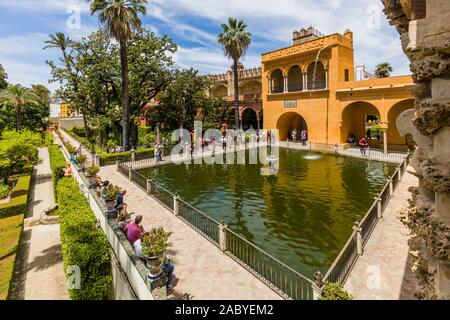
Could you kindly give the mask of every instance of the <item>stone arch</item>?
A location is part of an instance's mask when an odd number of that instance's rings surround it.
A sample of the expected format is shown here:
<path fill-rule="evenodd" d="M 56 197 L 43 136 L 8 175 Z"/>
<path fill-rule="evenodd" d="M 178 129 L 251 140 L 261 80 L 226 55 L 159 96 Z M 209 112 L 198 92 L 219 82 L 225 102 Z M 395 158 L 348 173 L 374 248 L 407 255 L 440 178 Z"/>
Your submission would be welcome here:
<path fill-rule="evenodd" d="M 397 120 L 401 113 L 405 111 L 410 109 L 414 109 L 414 105 L 415 99 L 408 99 L 399 102 L 395 104 L 389 109 L 387 118 L 388 120 L 388 124 L 387 135 L 388 145 L 395 149 L 398 145 L 399 147 L 407 145 L 408 139 L 407 137 L 402 137 L 397 127 Z"/>
<path fill-rule="evenodd" d="M 246 107 L 248 108 L 243 109 L 241 113 L 242 128 L 245 130 L 251 129 L 258 130 L 260 125 L 260 121 L 258 113 L 255 109 L 251 107 Z"/>
<path fill-rule="evenodd" d="M 228 89 L 226 85 L 224 84 L 217 84 L 210 89 L 210 93 L 211 97 L 215 97 L 222 98 L 226 96 L 228 96 Z"/>
<path fill-rule="evenodd" d="M 284 141 L 288 139 L 289 133 L 296 129 L 297 129 L 298 133 L 298 137 L 300 137 L 300 132 L 304 130 L 308 131 L 308 126 L 306 121 L 303 116 L 296 112 L 287 112 L 280 116 L 277 122 L 277 128 L 279 131 L 279 137 L 280 141 Z"/>
<path fill-rule="evenodd" d="M 272 83 L 271 88 L 272 88 L 271 93 L 283 93 L 284 91 L 284 78 L 283 71 L 280 69 L 275 69 L 275 70 L 271 72 L 270 78 Z"/>
<path fill-rule="evenodd" d="M 377 107 L 369 102 L 362 101 L 358 101 L 350 104 L 345 107 L 342 112 L 341 117 L 341 143 L 347 143 L 348 138 L 349 134 L 354 134 L 357 140 L 358 140 L 365 136 L 367 131 L 366 126 L 367 120 L 369 116 L 375 116 L 381 118 L 381 114 Z M 376 147 L 379 147 L 378 142 Z"/>
<path fill-rule="evenodd" d="M 317 68 L 316 66 L 316 62 L 310 63 L 307 69 L 307 86 L 308 90 L 316 90 L 325 89 L 327 86 L 326 72 L 325 65 L 320 61 L 317 62 Z M 314 75 L 315 73 L 315 77 L 314 79 Z"/>
<path fill-rule="evenodd" d="M 298 92 L 303 91 L 303 73 L 302 69 L 298 65 L 294 65 L 289 69 L 288 74 L 288 92 Z"/>

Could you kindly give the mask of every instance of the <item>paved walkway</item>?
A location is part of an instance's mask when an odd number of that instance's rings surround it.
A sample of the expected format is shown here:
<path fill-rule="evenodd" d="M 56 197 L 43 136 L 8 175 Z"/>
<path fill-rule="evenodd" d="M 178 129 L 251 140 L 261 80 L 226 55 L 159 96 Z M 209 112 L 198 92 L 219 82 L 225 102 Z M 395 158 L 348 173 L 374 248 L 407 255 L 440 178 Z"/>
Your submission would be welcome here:
<path fill-rule="evenodd" d="M 34 181 L 30 200 L 31 204 L 30 214 L 25 220 L 25 224 L 24 231 L 17 262 L 17 267 L 14 276 L 12 295 L 12 300 L 68 300 L 68 295 L 66 288 L 66 279 L 64 271 L 61 249 L 59 225 L 40 225 L 30 226 L 30 223 L 38 220 L 42 211 L 54 206 L 55 202 L 54 200 L 50 165 L 49 154 L 47 148 L 41 148 L 39 151 L 39 157 L 42 161 L 35 169 Z"/>
<path fill-rule="evenodd" d="M 409 236 L 409 231 L 398 218 L 397 213 L 400 209 L 409 207 L 407 199 L 412 197 L 408 190 L 411 186 L 418 186 L 418 178 L 407 172 L 399 185 L 384 212 L 383 218 L 378 223 L 367 244 L 363 255 L 357 261 L 344 287 L 358 300 L 409 300 L 414 299 L 415 287 L 416 282 L 413 274 L 411 270 L 412 264 L 412 259 L 409 253 L 409 248 L 408 244 Z"/>
<path fill-rule="evenodd" d="M 184 294 L 189 294 L 195 300 L 278 300 L 282 298 L 225 254 L 221 253 L 219 249 L 204 238 L 151 197 L 115 170 L 115 166 L 102 167 L 99 175 L 106 180 L 127 190 L 127 194 L 124 200 L 128 205 L 128 212 L 133 213 L 132 218 L 138 214 L 143 216 L 143 225 L 146 230 L 161 226 L 174 233 L 171 239 L 174 245 L 168 254 L 175 266 L 175 275 L 179 281 L 170 293 L 172 297 L 180 297 Z"/>

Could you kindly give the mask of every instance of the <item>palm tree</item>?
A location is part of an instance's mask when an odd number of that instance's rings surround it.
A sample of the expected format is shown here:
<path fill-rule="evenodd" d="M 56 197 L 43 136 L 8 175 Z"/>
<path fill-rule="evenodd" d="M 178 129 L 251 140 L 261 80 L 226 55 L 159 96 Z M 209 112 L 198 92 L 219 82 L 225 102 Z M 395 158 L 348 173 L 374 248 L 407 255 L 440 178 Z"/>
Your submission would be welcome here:
<path fill-rule="evenodd" d="M 228 18 L 228 24 L 223 24 L 221 25 L 223 32 L 218 35 L 218 43 L 223 47 L 225 55 L 233 60 L 234 88 L 234 98 L 235 120 L 235 129 L 239 128 L 240 124 L 239 119 L 239 95 L 238 72 L 238 64 L 241 57 L 244 56 L 251 43 L 252 34 L 246 31 L 247 26 L 243 20 L 239 21 L 234 18 Z"/>
<path fill-rule="evenodd" d="M 75 73 L 73 72 L 72 67 L 70 54 L 68 53 L 68 49 L 71 48 L 74 43 L 71 39 L 61 32 L 57 32 L 57 33 L 49 35 L 49 39 L 44 42 L 47 45 L 43 49 L 55 48 L 59 48 L 61 50 L 63 57 L 63 61 L 65 65 L 66 70 L 69 74 L 70 81 L 74 91 L 78 93 L 78 79 Z M 88 126 L 87 119 L 83 112 L 83 120 L 86 137 L 89 138 L 89 130 Z"/>
<path fill-rule="evenodd" d="M 113 37 L 119 42 L 120 48 L 120 54 L 122 73 L 123 114 L 123 133 L 123 149 L 128 150 L 129 146 L 129 139 L 128 135 L 129 123 L 129 102 L 128 77 L 127 42 L 132 35 L 133 31 L 141 29 L 141 22 L 138 16 L 139 13 L 146 15 L 146 10 L 147 0 L 93 0 L 91 3 L 91 14 L 99 12 L 99 21 L 110 34 Z"/>
<path fill-rule="evenodd" d="M 24 105 L 30 104 L 39 105 L 39 97 L 29 89 L 18 84 L 16 85 L 11 85 L 7 87 L 7 88 L 0 92 L 0 102 L 6 106 L 7 105 L 14 107 L 16 110 L 16 130 L 19 131 L 20 129 L 20 122 L 21 110 Z"/>
<path fill-rule="evenodd" d="M 386 78 L 390 77 L 390 72 L 394 71 L 393 70 L 392 66 L 387 62 L 383 62 L 385 63 L 381 63 L 376 66 L 375 75 L 379 78 Z"/>

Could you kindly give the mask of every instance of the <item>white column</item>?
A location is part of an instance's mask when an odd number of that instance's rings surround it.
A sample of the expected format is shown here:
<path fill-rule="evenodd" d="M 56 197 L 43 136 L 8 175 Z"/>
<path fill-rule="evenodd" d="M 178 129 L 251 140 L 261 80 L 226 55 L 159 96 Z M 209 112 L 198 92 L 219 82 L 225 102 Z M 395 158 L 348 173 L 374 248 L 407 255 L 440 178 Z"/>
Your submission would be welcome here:
<path fill-rule="evenodd" d="M 273 92 L 273 79 L 271 78 L 269 78 L 269 94 L 272 94 Z"/>
<path fill-rule="evenodd" d="M 383 129 L 383 137 L 384 149 L 384 153 L 387 154 L 388 154 L 388 145 L 387 132 L 387 128 L 385 129 Z"/>
<path fill-rule="evenodd" d="M 284 78 L 284 93 L 287 93 L 288 91 L 288 78 L 286 75 Z"/>
<path fill-rule="evenodd" d="M 305 73 L 303 73 L 303 91 L 307 91 L 308 90 L 307 81 L 307 74 Z"/>
<path fill-rule="evenodd" d="M 328 89 L 328 70 L 325 70 L 325 89 Z"/>

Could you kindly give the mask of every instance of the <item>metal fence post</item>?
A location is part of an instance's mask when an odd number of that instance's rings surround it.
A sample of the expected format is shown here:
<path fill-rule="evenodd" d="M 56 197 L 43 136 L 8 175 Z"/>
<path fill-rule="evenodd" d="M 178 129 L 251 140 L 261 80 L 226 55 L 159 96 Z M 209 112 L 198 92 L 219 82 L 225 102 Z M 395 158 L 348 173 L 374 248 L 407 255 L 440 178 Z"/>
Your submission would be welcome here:
<path fill-rule="evenodd" d="M 320 271 L 317 271 L 314 275 L 314 283 L 311 284 L 312 289 L 313 293 L 313 300 L 319 300 L 320 297 L 322 293 L 322 288 L 324 284 L 323 281 L 323 277 Z"/>
<path fill-rule="evenodd" d="M 382 198 L 378 197 L 375 197 L 375 201 L 377 201 L 377 216 L 380 220 L 383 216 L 382 203 Z"/>
<path fill-rule="evenodd" d="M 353 228 L 353 229 L 356 233 L 356 234 L 357 254 L 361 256 L 363 255 L 363 241 L 361 231 L 362 233 L 362 228 L 358 225 L 360 224 L 356 222 Z"/>
<path fill-rule="evenodd" d="M 132 180 L 132 170 L 130 167 L 128 170 L 128 177 L 131 182 Z"/>
<path fill-rule="evenodd" d="M 120 167 L 120 164 L 119 159 L 116 159 L 116 171 L 119 171 Z"/>
<path fill-rule="evenodd" d="M 227 243 L 226 239 L 227 235 L 227 224 L 226 226 L 223 220 L 222 221 L 220 225 L 219 223 L 219 242 L 220 250 L 223 252 L 227 251 Z"/>
<path fill-rule="evenodd" d="M 94 165 L 100 167 L 100 156 L 99 154 L 95 154 L 94 157 Z"/>
<path fill-rule="evenodd" d="M 180 211 L 179 200 L 180 200 L 179 196 L 175 195 L 173 196 L 174 206 L 173 204 L 174 208 L 174 212 L 175 216 L 179 216 L 180 215 Z"/>
<path fill-rule="evenodd" d="M 392 196 L 394 192 L 394 188 L 393 181 L 391 178 L 389 181 L 389 190 L 390 196 Z M 399 171 L 400 173 L 400 170 Z"/>
<path fill-rule="evenodd" d="M 146 182 L 146 184 L 147 188 L 146 186 L 147 194 L 150 195 L 151 195 L 152 191 L 152 189 L 151 180 L 147 179 Z"/>
<path fill-rule="evenodd" d="M 399 183 L 402 179 L 402 175 L 403 176 L 402 172 L 404 172 L 403 173 L 407 171 L 405 170 L 406 171 L 402 171 L 402 166 L 401 165 L 398 171 L 398 173 Z"/>

